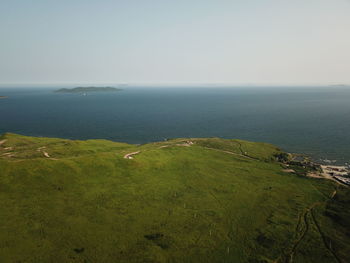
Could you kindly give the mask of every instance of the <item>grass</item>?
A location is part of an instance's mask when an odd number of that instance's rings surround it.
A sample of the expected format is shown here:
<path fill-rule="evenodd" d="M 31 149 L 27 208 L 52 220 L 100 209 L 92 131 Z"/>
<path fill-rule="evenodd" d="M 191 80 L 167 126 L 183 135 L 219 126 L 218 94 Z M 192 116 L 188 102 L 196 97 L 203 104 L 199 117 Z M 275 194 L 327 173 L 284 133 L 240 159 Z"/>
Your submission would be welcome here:
<path fill-rule="evenodd" d="M 349 203 L 350 197 L 348 189 L 337 185 L 331 181 L 309 178 L 302 175 L 284 173 L 280 164 L 273 157 L 281 151 L 273 145 L 235 140 L 212 139 L 179 139 L 137 146 L 103 140 L 73 141 L 60 139 L 27 137 L 13 134 L 5 134 L 0 140 L 6 140 L 0 147 L 0 203 L 2 210 L 0 214 L 0 262 L 319 262 L 349 262 L 350 240 Z M 124 154 L 140 151 L 133 159 L 123 159 Z M 189 146 L 179 146 L 190 140 L 195 144 Z M 44 152 L 48 153 L 51 158 L 45 157 Z M 332 198 L 335 189 L 338 193 Z"/>

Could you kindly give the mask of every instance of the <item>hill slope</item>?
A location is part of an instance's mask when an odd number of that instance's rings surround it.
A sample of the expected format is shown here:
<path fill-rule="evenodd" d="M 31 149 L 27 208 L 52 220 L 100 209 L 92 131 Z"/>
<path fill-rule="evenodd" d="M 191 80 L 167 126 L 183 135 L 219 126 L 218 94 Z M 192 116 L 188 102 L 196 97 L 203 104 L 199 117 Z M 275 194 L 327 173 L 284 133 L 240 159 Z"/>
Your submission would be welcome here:
<path fill-rule="evenodd" d="M 60 139 L 28 137 L 12 134 L 5 134 L 0 139 L 0 203 L 2 210 L 0 214 L 0 262 L 349 262 L 350 241 L 349 226 L 349 190 L 330 181 L 310 178 L 301 175 L 286 173 L 274 156 L 282 152 L 273 145 L 236 140 L 210 139 L 179 139 L 137 146 L 103 140 L 73 141 Z"/>

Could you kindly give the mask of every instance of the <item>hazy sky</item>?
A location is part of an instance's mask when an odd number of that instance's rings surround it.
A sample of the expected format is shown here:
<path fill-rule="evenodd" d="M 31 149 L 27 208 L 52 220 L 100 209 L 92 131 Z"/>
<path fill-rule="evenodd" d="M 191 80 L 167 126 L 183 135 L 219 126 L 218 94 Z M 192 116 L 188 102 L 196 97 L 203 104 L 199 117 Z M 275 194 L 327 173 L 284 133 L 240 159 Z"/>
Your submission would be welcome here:
<path fill-rule="evenodd" d="M 0 0 L 0 83 L 183 83 L 234 83 L 277 84 L 350 83 L 350 0 L 145 0 L 21 0 Z"/>

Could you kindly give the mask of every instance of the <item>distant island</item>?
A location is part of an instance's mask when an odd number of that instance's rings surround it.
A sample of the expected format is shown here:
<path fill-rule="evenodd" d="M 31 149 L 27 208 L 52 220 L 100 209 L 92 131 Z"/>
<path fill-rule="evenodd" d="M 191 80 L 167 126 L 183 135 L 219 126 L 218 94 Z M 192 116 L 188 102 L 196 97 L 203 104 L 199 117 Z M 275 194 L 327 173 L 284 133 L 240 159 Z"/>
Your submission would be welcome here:
<path fill-rule="evenodd" d="M 349 87 L 350 85 L 346 84 L 334 84 L 329 86 L 336 87 Z"/>
<path fill-rule="evenodd" d="M 83 87 L 67 88 L 63 88 L 56 90 L 55 91 L 55 92 L 60 93 L 77 93 L 96 92 L 111 92 L 120 91 L 123 89 L 111 87 L 96 87 L 90 86 L 92 87 Z"/>
<path fill-rule="evenodd" d="M 8 97 L 5 96 L 0 96 L 0 99 L 4 99 Z"/>

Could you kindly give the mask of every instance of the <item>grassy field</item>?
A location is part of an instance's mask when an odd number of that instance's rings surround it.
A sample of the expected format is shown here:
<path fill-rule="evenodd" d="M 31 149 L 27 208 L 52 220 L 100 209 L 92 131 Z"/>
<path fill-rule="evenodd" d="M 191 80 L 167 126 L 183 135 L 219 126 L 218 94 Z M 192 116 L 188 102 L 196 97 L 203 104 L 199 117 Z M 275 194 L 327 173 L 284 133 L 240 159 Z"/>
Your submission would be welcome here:
<path fill-rule="evenodd" d="M 237 262 L 350 262 L 350 194 L 348 189 L 328 180 L 309 178 L 303 175 L 283 172 L 283 167 L 276 160 L 275 155 L 281 153 L 279 149 L 269 144 L 237 140 L 209 139 L 177 139 L 138 146 L 102 140 L 74 141 L 61 139 L 28 137 L 12 134 L 5 134 L 0 139 L 0 262 L 85 262 Z M 124 158 L 125 154 L 139 152 L 128 159 Z"/>

